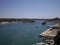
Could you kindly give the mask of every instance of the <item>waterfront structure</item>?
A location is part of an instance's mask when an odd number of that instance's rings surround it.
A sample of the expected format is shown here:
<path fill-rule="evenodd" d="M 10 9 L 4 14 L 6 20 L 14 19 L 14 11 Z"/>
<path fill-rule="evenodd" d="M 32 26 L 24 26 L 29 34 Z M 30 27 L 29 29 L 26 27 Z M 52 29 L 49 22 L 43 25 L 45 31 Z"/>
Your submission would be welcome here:
<path fill-rule="evenodd" d="M 54 39 L 60 30 L 60 23 L 57 23 L 57 24 L 45 31 L 40 34 L 39 35 L 39 36 L 44 38 L 45 44 L 37 43 L 35 44 L 38 45 L 54 45 L 55 43 Z"/>

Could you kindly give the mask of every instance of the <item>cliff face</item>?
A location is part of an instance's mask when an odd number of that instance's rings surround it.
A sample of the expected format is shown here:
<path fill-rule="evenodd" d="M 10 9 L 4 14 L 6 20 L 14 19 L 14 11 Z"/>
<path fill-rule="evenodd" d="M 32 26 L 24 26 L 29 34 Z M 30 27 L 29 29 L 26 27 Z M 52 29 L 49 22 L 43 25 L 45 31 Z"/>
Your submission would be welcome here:
<path fill-rule="evenodd" d="M 57 44 L 55 45 L 60 45 L 60 31 L 58 31 L 56 37 L 54 38 L 55 44 L 53 45 Z"/>

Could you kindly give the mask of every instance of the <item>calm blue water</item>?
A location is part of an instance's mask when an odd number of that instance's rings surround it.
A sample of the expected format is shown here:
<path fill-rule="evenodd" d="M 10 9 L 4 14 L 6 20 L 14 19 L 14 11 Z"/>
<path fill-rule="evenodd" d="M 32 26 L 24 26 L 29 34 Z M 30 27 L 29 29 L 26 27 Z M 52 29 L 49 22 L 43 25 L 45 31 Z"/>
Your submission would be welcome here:
<path fill-rule="evenodd" d="M 43 41 L 41 37 L 38 37 L 38 33 L 39 34 L 46 30 L 47 29 L 49 28 L 47 26 L 43 26 L 41 23 L 43 22 L 41 21 L 37 21 L 34 23 L 23 23 L 9 24 L 3 24 L 5 25 L 0 24 L 0 45 L 32 45 L 38 42 L 39 42 Z M 49 23 L 45 24 L 47 25 L 50 25 L 55 23 L 51 22 Z M 38 26 L 38 28 L 35 27 Z"/>

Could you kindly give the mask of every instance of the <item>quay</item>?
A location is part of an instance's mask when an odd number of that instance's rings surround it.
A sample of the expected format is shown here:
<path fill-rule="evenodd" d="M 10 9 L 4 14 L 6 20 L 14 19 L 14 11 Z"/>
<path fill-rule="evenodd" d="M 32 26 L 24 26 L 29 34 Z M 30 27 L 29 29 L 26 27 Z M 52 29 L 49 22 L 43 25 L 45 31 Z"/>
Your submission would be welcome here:
<path fill-rule="evenodd" d="M 54 42 L 54 38 L 60 30 L 60 23 L 57 23 L 57 24 L 51 27 L 45 31 L 38 35 L 41 37 L 45 39 L 43 40 L 47 43 L 37 43 L 34 45 L 52 45 L 56 42 Z"/>

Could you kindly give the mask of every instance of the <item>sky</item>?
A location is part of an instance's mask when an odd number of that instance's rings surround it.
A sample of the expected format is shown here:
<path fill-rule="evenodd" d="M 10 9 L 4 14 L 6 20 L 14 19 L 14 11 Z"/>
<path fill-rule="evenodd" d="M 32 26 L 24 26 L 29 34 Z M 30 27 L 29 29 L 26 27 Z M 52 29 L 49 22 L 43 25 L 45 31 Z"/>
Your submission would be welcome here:
<path fill-rule="evenodd" d="M 50 18 L 59 17 L 60 19 L 60 0 L 0 0 L 0 18 Z"/>

